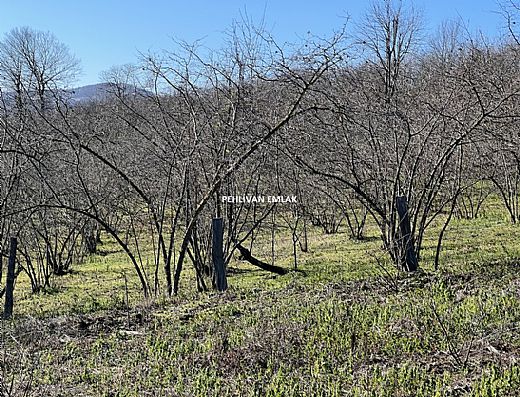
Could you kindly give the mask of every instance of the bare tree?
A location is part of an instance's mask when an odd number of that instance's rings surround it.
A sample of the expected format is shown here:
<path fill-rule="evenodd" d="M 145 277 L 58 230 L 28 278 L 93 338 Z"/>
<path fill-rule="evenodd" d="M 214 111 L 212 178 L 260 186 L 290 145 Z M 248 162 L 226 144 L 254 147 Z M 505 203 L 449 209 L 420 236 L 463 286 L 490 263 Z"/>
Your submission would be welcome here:
<path fill-rule="evenodd" d="M 3 78 L 2 83 L 5 89 L 11 91 L 15 96 L 16 103 L 20 106 L 23 101 L 36 101 L 40 109 L 44 109 L 52 97 L 51 93 L 58 94 L 60 89 L 67 87 L 74 81 L 79 71 L 79 62 L 70 52 L 66 45 L 61 42 L 51 33 L 32 29 L 28 27 L 15 28 L 8 32 L 0 43 L 0 74 Z"/>
<path fill-rule="evenodd" d="M 406 245 L 400 232 L 400 219 L 395 208 L 398 196 L 406 196 L 409 204 L 408 213 L 411 224 L 411 244 L 414 248 L 416 258 L 420 258 L 423 237 L 427 227 L 453 203 L 454 192 L 458 198 L 460 189 L 445 188 L 450 180 L 457 181 L 459 171 L 457 156 L 459 147 L 477 143 L 483 139 L 482 132 L 491 130 L 493 119 L 509 120 L 513 113 L 509 112 L 517 92 L 517 87 L 510 79 L 515 65 L 500 53 L 472 38 L 461 44 L 458 37 L 451 37 L 455 30 L 443 37 L 435 52 L 422 54 L 418 42 L 420 23 L 416 14 L 388 0 L 374 6 L 363 25 L 357 41 L 364 58 L 335 69 L 328 75 L 327 84 L 319 87 L 322 93 L 315 99 L 321 106 L 301 129 L 301 133 L 312 137 L 308 150 L 294 142 L 289 144 L 296 162 L 315 174 L 328 179 L 357 195 L 379 226 L 384 246 L 398 266 L 407 269 L 411 268 L 403 252 Z"/>

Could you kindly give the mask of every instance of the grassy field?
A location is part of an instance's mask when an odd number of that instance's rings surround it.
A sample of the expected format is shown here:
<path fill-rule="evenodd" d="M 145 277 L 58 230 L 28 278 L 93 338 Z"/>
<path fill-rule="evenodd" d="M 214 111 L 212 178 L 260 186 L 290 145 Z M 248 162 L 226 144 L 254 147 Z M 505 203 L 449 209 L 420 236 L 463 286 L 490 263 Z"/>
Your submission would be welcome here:
<path fill-rule="evenodd" d="M 454 220 L 446 234 L 440 269 L 436 273 L 432 267 L 435 244 L 435 230 L 427 236 L 420 271 L 413 275 L 396 274 L 384 259 L 375 228 L 369 228 L 367 241 L 351 241 L 345 232 L 327 236 L 314 229 L 310 235 L 308 253 L 299 253 L 301 271 L 278 277 L 239 262 L 232 263 L 227 293 L 195 293 L 190 273 L 185 276 L 182 293 L 175 298 L 143 302 L 129 262 L 116 246 L 106 241 L 101 254 L 74 268 L 74 272 L 55 280 L 55 288 L 48 293 L 32 296 L 22 275 L 16 290 L 15 321 L 1 323 L 2 362 L 1 374 L 3 396 L 374 396 L 520 396 L 520 227 L 509 224 L 497 202 L 487 206 L 483 217 L 473 220 Z M 290 237 L 280 234 L 276 242 L 277 264 L 290 268 L 292 264 Z M 254 255 L 269 260 L 270 247 L 266 239 L 266 246 L 257 248 Z M 375 265 L 379 257 L 391 272 L 391 278 Z"/>

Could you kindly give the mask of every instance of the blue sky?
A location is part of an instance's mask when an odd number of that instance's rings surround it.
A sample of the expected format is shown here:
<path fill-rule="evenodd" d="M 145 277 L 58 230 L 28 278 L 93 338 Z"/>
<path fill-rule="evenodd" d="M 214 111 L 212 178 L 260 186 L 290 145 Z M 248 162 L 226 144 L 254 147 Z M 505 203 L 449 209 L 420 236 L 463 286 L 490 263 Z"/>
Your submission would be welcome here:
<path fill-rule="evenodd" d="M 77 85 L 91 84 L 100 81 L 99 73 L 115 65 L 135 62 L 138 51 L 175 49 L 172 37 L 190 42 L 202 38 L 205 45 L 216 49 L 222 44 L 223 32 L 245 12 L 254 20 L 259 21 L 264 14 L 266 26 L 280 42 L 295 41 L 309 31 L 315 34 L 325 35 L 341 25 L 345 15 L 349 14 L 353 20 L 358 20 L 364 14 L 371 2 L 367 0 L 323 0 L 319 1 L 291 0 L 183 0 L 140 0 L 0 0 L 0 35 L 17 26 L 29 26 L 35 29 L 52 31 L 80 59 L 83 71 Z M 503 21 L 495 11 L 499 8 L 495 0 L 415 0 L 414 7 L 422 11 L 425 18 L 425 28 L 433 30 L 441 21 L 461 17 L 472 30 L 481 29 L 488 35 L 497 36 L 503 31 Z"/>

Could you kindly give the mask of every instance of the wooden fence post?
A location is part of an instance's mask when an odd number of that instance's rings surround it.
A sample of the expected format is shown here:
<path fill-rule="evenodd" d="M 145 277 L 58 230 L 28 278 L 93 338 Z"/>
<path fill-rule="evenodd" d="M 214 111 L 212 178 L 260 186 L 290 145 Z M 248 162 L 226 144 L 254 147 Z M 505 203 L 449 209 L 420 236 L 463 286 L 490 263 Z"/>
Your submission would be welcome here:
<path fill-rule="evenodd" d="M 406 196 L 400 196 L 396 198 L 396 204 L 399 220 L 400 240 L 401 252 L 404 257 L 403 260 L 404 270 L 409 272 L 416 271 L 418 267 L 418 262 L 414 246 L 409 217 L 407 200 Z"/>
<path fill-rule="evenodd" d="M 10 319 L 12 316 L 14 299 L 13 298 L 15 275 L 16 249 L 17 249 L 17 237 L 10 237 L 10 251 L 9 255 L 7 276 L 6 280 L 5 299 L 4 313 L 3 318 L 6 319 Z"/>
<path fill-rule="evenodd" d="M 213 264 L 215 272 L 215 279 L 216 287 L 218 291 L 225 291 L 228 287 L 227 283 L 226 270 L 224 265 L 223 244 L 223 218 L 214 218 L 212 222 L 212 256 Z"/>

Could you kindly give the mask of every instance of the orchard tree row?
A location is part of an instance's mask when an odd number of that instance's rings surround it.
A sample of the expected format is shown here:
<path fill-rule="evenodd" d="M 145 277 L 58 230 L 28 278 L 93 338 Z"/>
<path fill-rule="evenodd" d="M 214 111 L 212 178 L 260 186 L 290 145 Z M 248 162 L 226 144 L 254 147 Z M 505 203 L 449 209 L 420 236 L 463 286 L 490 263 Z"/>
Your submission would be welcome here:
<path fill-rule="evenodd" d="M 255 243 L 283 227 L 292 237 L 295 268 L 299 250 L 307 250 L 307 233 L 311 225 L 331 234 L 345 226 L 353 239 L 363 240 L 367 219 L 378 226 L 384 249 L 398 269 L 412 270 L 406 250 L 413 250 L 413 259 L 420 264 L 425 231 L 438 222 L 437 267 L 444 233 L 452 217 L 476 218 L 488 195 L 499 196 L 513 223 L 520 222 L 518 195 L 520 179 L 520 46 L 513 19 L 519 15 L 514 3 L 503 5 L 505 36 L 500 40 L 470 34 L 459 22 L 444 23 L 433 35 L 422 30 L 423 22 L 413 10 L 387 0 L 375 5 L 362 21 L 348 21 L 327 39 L 311 36 L 297 45 L 279 44 L 265 31 L 246 19 L 231 26 L 222 50 L 211 52 L 193 45 L 176 42 L 176 51 L 142 54 L 134 65 L 117 66 L 103 74 L 107 93 L 96 101 L 73 102 L 69 88 L 79 72 L 79 61 L 50 33 L 20 27 L 6 34 L 0 44 L 0 250 L 3 270 L 7 259 L 9 236 L 18 236 L 18 271 L 27 273 L 35 293 L 50 286 L 52 279 L 97 251 L 102 231 L 110 236 L 128 256 L 140 281 L 144 296 L 178 293 L 184 267 L 195 268 L 198 290 L 208 290 L 212 285 L 211 222 L 214 217 L 224 218 L 224 258 L 227 265 L 235 253 L 271 271 L 285 271 L 252 256 Z M 297 197 L 296 203 L 259 202 L 226 197 L 268 195 Z M 403 235 L 397 203 L 404 198 L 410 235 Z"/>

